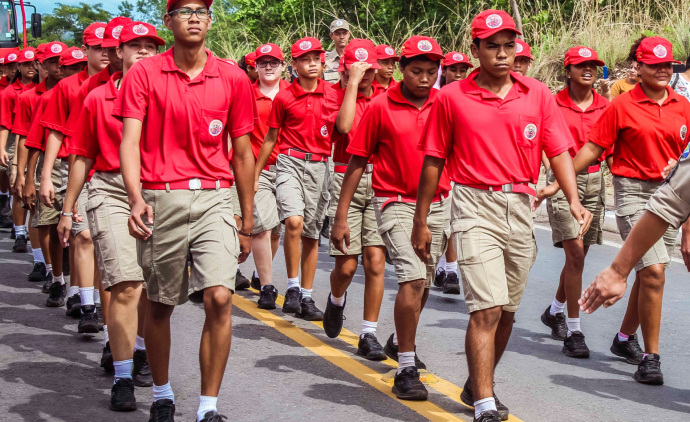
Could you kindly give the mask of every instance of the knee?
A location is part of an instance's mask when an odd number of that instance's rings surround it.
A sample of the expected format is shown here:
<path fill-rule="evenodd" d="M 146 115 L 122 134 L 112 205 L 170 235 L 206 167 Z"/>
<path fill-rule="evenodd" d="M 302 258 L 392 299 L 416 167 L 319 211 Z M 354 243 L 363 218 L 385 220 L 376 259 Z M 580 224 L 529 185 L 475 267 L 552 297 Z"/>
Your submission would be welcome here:
<path fill-rule="evenodd" d="M 285 220 L 285 226 L 286 232 L 293 233 L 297 232 L 301 233 L 303 226 L 303 221 L 301 217 L 297 216 L 293 216 L 288 218 Z"/>
<path fill-rule="evenodd" d="M 212 312 L 215 314 L 222 314 L 230 308 L 232 294 L 230 290 L 222 286 L 215 287 L 209 288 L 204 291 L 204 307 L 207 312 Z"/>
<path fill-rule="evenodd" d="M 663 264 L 657 264 L 644 269 L 644 275 L 640 277 L 641 285 L 647 290 L 658 292 L 663 291 L 665 283 L 665 272 Z"/>
<path fill-rule="evenodd" d="M 169 305 L 166 305 L 161 303 L 149 301 L 149 303 L 146 316 L 147 316 L 147 319 L 151 319 L 157 321 L 163 321 L 169 319 L 174 307 Z"/>
<path fill-rule="evenodd" d="M 93 243 L 92 239 L 88 230 L 85 230 L 81 232 L 75 237 L 76 245 L 78 247 L 81 249 L 86 249 L 93 248 Z"/>
<path fill-rule="evenodd" d="M 422 296 L 424 293 L 426 288 L 425 279 L 416 280 L 403 283 L 400 287 L 403 288 L 408 289 L 416 295 Z"/>
<path fill-rule="evenodd" d="M 497 326 L 501 320 L 503 312 L 501 306 L 481 310 L 471 313 L 470 318 L 470 325 L 483 330 L 487 329 L 491 329 Z"/>
<path fill-rule="evenodd" d="M 585 257 L 585 253 L 583 249 L 578 249 L 573 251 L 569 251 L 566 255 L 566 265 L 573 270 L 577 270 L 582 271 L 584 268 Z"/>
<path fill-rule="evenodd" d="M 132 283 L 125 282 L 116 285 L 111 288 L 111 296 L 112 300 L 120 304 L 127 305 L 127 304 L 138 303 L 139 301 L 141 291 L 140 287 L 132 284 Z"/>
<path fill-rule="evenodd" d="M 374 276 L 380 276 L 384 275 L 385 271 L 385 254 L 365 254 L 364 263 L 366 271 L 370 274 Z"/>

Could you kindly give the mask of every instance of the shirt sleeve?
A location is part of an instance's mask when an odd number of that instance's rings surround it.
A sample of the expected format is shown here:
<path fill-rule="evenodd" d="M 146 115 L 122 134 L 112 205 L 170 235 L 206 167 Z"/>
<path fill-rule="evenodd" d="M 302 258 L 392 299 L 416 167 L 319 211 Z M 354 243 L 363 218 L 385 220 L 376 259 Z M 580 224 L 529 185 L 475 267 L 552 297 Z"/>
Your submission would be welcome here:
<path fill-rule="evenodd" d="M 267 122 L 268 128 L 274 128 L 278 129 L 282 127 L 284 121 L 285 103 L 284 97 L 280 91 L 274 99 L 270 113 Z"/>
<path fill-rule="evenodd" d="M 588 141 L 592 142 L 604 148 L 607 152 L 607 156 L 613 153 L 613 149 L 617 138 L 619 129 L 618 120 L 618 113 L 616 105 L 612 103 L 601 116 L 590 132 L 588 137 Z"/>
<path fill-rule="evenodd" d="M 20 96 L 15 107 L 15 119 L 14 117 L 12 132 L 22 136 L 27 136 L 30 129 L 33 111 L 31 108 L 31 104 L 27 96 Z"/>
<path fill-rule="evenodd" d="M 418 150 L 423 151 L 425 155 L 446 159 L 450 155 L 454 141 L 452 121 L 449 110 L 446 91 L 440 92 L 431 108 L 430 113 L 418 144 Z"/>
<path fill-rule="evenodd" d="M 27 137 L 25 144 L 26 148 L 32 148 L 40 150 L 45 150 L 44 140 L 45 136 L 44 137 L 45 132 L 44 128 L 41 124 L 41 119 L 43 115 L 43 102 L 41 98 L 37 104 L 34 113 L 35 114 L 28 132 Z"/>
<path fill-rule="evenodd" d="M 325 96 L 322 105 L 322 115 L 325 122 L 327 126 L 328 132 L 332 135 L 335 130 L 335 126 L 337 118 L 341 105 L 338 100 L 338 92 L 335 90 L 329 90 Z"/>
<path fill-rule="evenodd" d="M 143 122 L 147 112 L 148 104 L 149 84 L 147 72 L 141 61 L 133 65 L 122 80 L 120 91 L 120 95 L 116 98 L 112 114 L 116 117 L 125 118 L 133 118 Z"/>
<path fill-rule="evenodd" d="M 99 150 L 98 136 L 96 127 L 97 123 L 96 116 L 94 112 L 95 103 L 88 97 L 83 107 L 80 107 L 81 111 L 77 120 L 71 139 L 70 145 L 68 151 L 69 153 L 85 157 L 93 160 L 98 156 Z"/>
<path fill-rule="evenodd" d="M 370 158 L 376 150 L 379 139 L 379 131 L 380 127 L 379 120 L 379 107 L 375 101 L 367 107 L 364 112 L 362 118 L 354 136 L 351 141 L 346 151 L 350 154 Z"/>
<path fill-rule="evenodd" d="M 67 120 L 69 109 L 69 102 L 67 89 L 68 81 L 65 79 L 59 83 L 55 88 L 55 92 L 48 103 L 47 103 L 40 122 L 42 126 L 48 129 L 57 131 L 65 134 L 65 124 Z"/>
<path fill-rule="evenodd" d="M 253 88 L 248 78 L 243 75 L 233 76 L 231 81 L 232 87 L 226 127 L 230 137 L 235 138 L 248 134 L 254 129 L 254 124 L 258 119 L 258 112 Z"/>
<path fill-rule="evenodd" d="M 562 114 L 558 109 L 558 106 L 553 96 L 546 86 L 543 86 L 543 97 L 542 124 L 543 128 L 542 133 L 542 148 L 548 158 L 554 157 L 562 153 L 575 145 L 572 135 Z"/>
<path fill-rule="evenodd" d="M 83 110 L 83 106 L 88 93 L 89 82 L 87 81 L 83 83 L 72 106 L 64 128 L 65 132 L 62 132 L 67 136 L 73 136 L 74 132 L 82 110 Z"/>
<path fill-rule="evenodd" d="M 6 129 L 11 130 L 12 126 L 14 104 L 17 97 L 16 92 L 12 87 L 8 87 L 7 89 L 3 91 L 0 97 L 0 125 L 4 126 Z"/>

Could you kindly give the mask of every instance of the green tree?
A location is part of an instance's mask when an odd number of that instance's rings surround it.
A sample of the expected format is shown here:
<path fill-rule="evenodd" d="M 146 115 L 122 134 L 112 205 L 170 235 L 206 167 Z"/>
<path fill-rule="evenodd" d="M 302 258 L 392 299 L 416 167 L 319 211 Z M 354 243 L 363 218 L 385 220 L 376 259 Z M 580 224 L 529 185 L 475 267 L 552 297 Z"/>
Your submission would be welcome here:
<path fill-rule="evenodd" d="M 95 22 L 108 22 L 111 18 L 111 14 L 103 9 L 102 3 L 88 4 L 82 2 L 75 6 L 58 3 L 52 13 L 42 15 L 42 37 L 37 41 L 40 43 L 55 41 L 61 41 L 67 43 L 73 43 L 78 46 L 82 45 L 82 40 L 83 30 L 89 25 Z"/>
<path fill-rule="evenodd" d="M 118 5 L 119 16 L 128 17 L 126 18 L 134 19 L 134 8 L 135 6 L 131 3 L 127 1 L 123 1 L 120 5 Z"/>

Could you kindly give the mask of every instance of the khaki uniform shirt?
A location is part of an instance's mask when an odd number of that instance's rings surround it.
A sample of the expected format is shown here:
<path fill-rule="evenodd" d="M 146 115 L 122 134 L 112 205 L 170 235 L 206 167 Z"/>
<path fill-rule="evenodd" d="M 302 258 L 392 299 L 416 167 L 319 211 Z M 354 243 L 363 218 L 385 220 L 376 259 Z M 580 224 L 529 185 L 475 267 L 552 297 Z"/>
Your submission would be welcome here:
<path fill-rule="evenodd" d="M 334 84 L 341 78 L 338 72 L 338 68 L 340 60 L 340 56 L 334 48 L 334 50 L 326 52 L 326 68 L 323 75 L 323 79 L 328 82 Z"/>

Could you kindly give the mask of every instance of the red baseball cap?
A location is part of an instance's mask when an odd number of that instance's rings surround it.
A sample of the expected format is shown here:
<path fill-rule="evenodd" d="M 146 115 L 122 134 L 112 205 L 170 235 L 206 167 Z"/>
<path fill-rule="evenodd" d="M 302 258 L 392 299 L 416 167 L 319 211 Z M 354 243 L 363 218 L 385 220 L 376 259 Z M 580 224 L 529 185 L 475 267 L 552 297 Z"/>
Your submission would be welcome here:
<path fill-rule="evenodd" d="M 105 28 L 105 32 L 101 46 L 104 48 L 112 47 L 116 47 L 120 44 L 119 40 L 123 26 L 133 21 L 129 18 L 125 17 L 115 17 L 109 22 Z"/>
<path fill-rule="evenodd" d="M 577 46 L 572 48 L 571 48 L 566 52 L 564 60 L 564 67 L 567 67 L 569 65 L 576 65 L 581 63 L 590 61 L 595 62 L 597 66 L 603 66 L 606 64 L 600 60 L 596 51 L 590 48 L 582 46 Z"/>
<path fill-rule="evenodd" d="M 167 3 L 167 12 L 170 12 L 172 9 L 172 7 L 184 0 L 168 0 Z M 210 8 L 213 2 L 213 0 L 204 0 L 204 2 L 208 8 Z"/>
<path fill-rule="evenodd" d="M 36 60 L 40 61 L 41 63 L 46 52 L 47 45 L 47 43 L 42 43 L 37 46 L 36 51 Z"/>
<path fill-rule="evenodd" d="M 19 50 L 16 48 L 12 48 L 4 57 L 4 59 L 3 64 L 16 63 L 19 57 Z"/>
<path fill-rule="evenodd" d="M 311 37 L 306 37 L 299 40 L 292 45 L 291 50 L 291 54 L 293 58 L 297 58 L 304 54 L 311 52 L 325 53 L 320 42 L 318 39 Z"/>
<path fill-rule="evenodd" d="M 37 49 L 32 47 L 29 47 L 25 48 L 19 52 L 19 56 L 17 60 L 17 64 L 18 63 L 32 62 L 36 60 L 36 55 Z"/>
<path fill-rule="evenodd" d="M 449 52 L 444 56 L 443 67 L 449 66 L 460 63 L 467 64 L 471 68 L 475 67 L 469 62 L 469 58 L 468 56 L 458 52 Z"/>
<path fill-rule="evenodd" d="M 381 69 L 381 67 L 378 63 L 377 57 L 376 48 L 372 41 L 364 39 L 352 39 L 345 48 L 343 55 L 340 61 L 338 71 L 344 71 L 346 67 L 348 70 L 352 64 L 358 62 L 365 62 L 371 65 L 371 69 Z"/>
<path fill-rule="evenodd" d="M 321 52 L 323 53 L 320 53 L 319 57 L 322 64 L 325 64 L 326 61 L 325 52 Z"/>
<path fill-rule="evenodd" d="M 254 51 L 255 57 L 255 61 L 262 57 L 269 56 L 275 58 L 279 60 L 284 60 L 284 56 L 282 50 L 277 44 L 268 43 L 260 46 Z"/>
<path fill-rule="evenodd" d="M 158 46 L 165 46 L 165 41 L 157 35 L 156 29 L 154 26 L 144 22 L 133 21 L 124 25 L 121 31 L 119 41 L 121 45 L 135 39 L 144 38 L 149 38 L 155 41 Z"/>
<path fill-rule="evenodd" d="M 74 64 L 88 61 L 88 59 L 80 47 L 70 47 L 64 50 L 60 56 L 60 66 L 69 66 Z"/>
<path fill-rule="evenodd" d="M 98 46 L 102 43 L 104 36 L 105 32 L 106 24 L 101 22 L 96 22 L 86 27 L 83 33 L 83 43 L 88 46 Z"/>
<path fill-rule="evenodd" d="M 522 33 L 516 29 L 515 23 L 512 17 L 507 12 L 500 10 L 489 9 L 481 12 L 474 18 L 471 24 L 471 37 L 483 39 L 487 38 L 501 31 L 506 30 L 512 31 L 518 35 L 522 35 Z"/>
<path fill-rule="evenodd" d="M 58 41 L 54 41 L 56 42 L 51 42 L 46 45 L 45 52 L 43 56 L 41 63 L 46 60 L 55 57 L 60 57 L 63 52 L 68 48 L 66 44 Z"/>
<path fill-rule="evenodd" d="M 434 61 L 443 59 L 444 57 L 441 49 L 436 40 L 430 37 L 417 35 L 419 36 L 412 36 L 403 44 L 400 56 L 403 57 L 410 58 L 422 55 L 426 55 L 430 59 Z"/>
<path fill-rule="evenodd" d="M 530 59 L 530 60 L 534 60 L 534 59 L 531 54 L 531 47 L 527 43 L 522 40 L 518 38 L 516 38 L 516 57 L 526 57 Z"/>
<path fill-rule="evenodd" d="M 247 65 L 252 67 L 256 67 L 256 62 L 255 64 L 256 58 L 256 54 L 255 52 L 251 52 L 247 54 L 246 54 L 244 58 Z"/>
<path fill-rule="evenodd" d="M 681 62 L 673 59 L 673 46 L 669 41 L 661 37 L 656 36 L 654 37 L 647 37 L 642 40 L 636 52 L 637 61 L 646 64 L 655 64 L 671 62 L 680 64 Z"/>
<path fill-rule="evenodd" d="M 381 60 L 387 59 L 391 59 L 399 60 L 399 57 L 396 52 L 391 46 L 385 44 L 381 44 L 376 47 L 377 58 Z"/>

